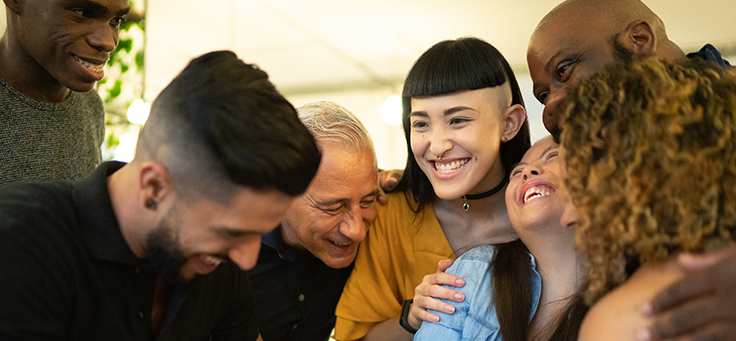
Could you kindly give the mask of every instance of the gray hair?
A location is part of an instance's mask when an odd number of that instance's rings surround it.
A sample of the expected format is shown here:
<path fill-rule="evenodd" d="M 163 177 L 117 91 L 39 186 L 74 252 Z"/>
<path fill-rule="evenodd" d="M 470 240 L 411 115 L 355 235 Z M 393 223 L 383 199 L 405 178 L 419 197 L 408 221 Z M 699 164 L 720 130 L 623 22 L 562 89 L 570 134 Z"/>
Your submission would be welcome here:
<path fill-rule="evenodd" d="M 375 152 L 373 142 L 368 131 L 355 114 L 337 103 L 326 101 L 318 101 L 305 104 L 296 108 L 298 113 L 299 118 L 316 139 L 318 144 L 323 141 L 345 142 L 344 147 L 352 151 L 357 151 L 369 149 Z"/>

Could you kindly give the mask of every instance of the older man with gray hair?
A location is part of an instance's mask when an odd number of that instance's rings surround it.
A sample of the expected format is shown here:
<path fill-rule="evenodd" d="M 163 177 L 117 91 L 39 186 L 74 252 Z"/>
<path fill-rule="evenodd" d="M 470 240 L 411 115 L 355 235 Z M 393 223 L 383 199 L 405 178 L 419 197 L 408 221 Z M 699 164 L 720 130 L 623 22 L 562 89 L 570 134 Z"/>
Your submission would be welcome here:
<path fill-rule="evenodd" d="M 330 102 L 313 102 L 297 108 L 300 120 L 314 136 L 322 154 L 322 160 L 315 177 L 305 193 L 294 201 L 277 229 L 263 237 L 261 249 L 256 267 L 248 272 L 254 290 L 260 331 L 264 340 L 327 340 L 335 323 L 334 311 L 345 283 L 351 272 L 358 247 L 376 216 L 374 205 L 379 193 L 375 152 L 369 133 L 355 115 L 340 105 Z"/>

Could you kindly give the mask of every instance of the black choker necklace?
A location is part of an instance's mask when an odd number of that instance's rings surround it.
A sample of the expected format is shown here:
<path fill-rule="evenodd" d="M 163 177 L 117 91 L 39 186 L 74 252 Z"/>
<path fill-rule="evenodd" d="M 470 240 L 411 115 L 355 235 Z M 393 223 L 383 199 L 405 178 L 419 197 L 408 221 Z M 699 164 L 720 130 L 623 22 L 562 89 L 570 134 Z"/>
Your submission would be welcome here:
<path fill-rule="evenodd" d="M 501 182 L 495 187 L 485 192 L 477 194 L 470 194 L 462 196 L 464 200 L 463 207 L 464 211 L 468 211 L 469 207 L 468 200 L 473 200 L 486 198 L 493 195 L 497 193 L 507 184 L 508 180 L 508 176 L 504 176 Z"/>

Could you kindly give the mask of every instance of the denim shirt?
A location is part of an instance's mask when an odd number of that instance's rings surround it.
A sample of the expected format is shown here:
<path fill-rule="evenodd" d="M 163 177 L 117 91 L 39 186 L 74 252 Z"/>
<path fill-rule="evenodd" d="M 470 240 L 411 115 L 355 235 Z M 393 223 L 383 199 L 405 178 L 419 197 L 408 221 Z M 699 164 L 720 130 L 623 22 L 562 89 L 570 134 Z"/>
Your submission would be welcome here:
<path fill-rule="evenodd" d="M 707 44 L 697 52 L 690 53 L 686 56 L 689 58 L 701 58 L 707 61 L 716 63 L 724 69 L 728 69 L 732 67 L 728 60 L 723 59 L 721 54 L 712 44 Z"/>
<path fill-rule="evenodd" d="M 457 259 L 447 272 L 465 279 L 466 283 L 462 288 L 448 287 L 462 292 L 466 298 L 464 302 L 452 302 L 445 300 L 441 301 L 454 305 L 456 309 L 455 314 L 448 314 L 432 310 L 429 311 L 440 316 L 440 321 L 435 323 L 423 322 L 421 327 L 414 337 L 414 341 L 435 340 L 501 340 L 499 323 L 492 297 L 492 260 L 494 252 L 494 245 L 483 245 L 470 250 Z M 536 261 L 530 253 L 532 268 L 532 280 L 529 284 L 533 295 L 530 322 L 537 309 L 541 292 L 541 278 L 536 269 Z"/>

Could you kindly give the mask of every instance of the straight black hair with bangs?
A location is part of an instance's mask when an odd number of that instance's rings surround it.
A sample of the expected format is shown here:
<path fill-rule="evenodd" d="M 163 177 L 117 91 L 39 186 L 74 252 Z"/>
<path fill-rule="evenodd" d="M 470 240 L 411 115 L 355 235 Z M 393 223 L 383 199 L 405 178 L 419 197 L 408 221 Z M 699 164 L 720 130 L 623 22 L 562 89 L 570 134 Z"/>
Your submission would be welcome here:
<path fill-rule="evenodd" d="M 402 119 L 408 153 L 407 162 L 403 178 L 397 186 L 395 191 L 411 192 L 416 203 L 415 212 L 421 212 L 426 204 L 434 200 L 436 196 L 429 180 L 419 167 L 411 148 L 411 128 L 409 116 L 412 111 L 411 104 L 411 97 L 442 95 L 467 90 L 474 90 L 502 85 L 508 81 L 512 92 L 512 104 L 524 105 L 518 83 L 510 66 L 501 53 L 494 47 L 482 39 L 471 37 L 465 37 L 454 40 L 447 40 L 439 42 L 423 53 L 410 70 L 405 80 L 402 96 L 403 110 Z M 528 123 L 526 119 L 522 127 L 514 138 L 501 145 L 500 151 L 502 163 L 506 172 L 519 161 L 531 145 Z"/>

